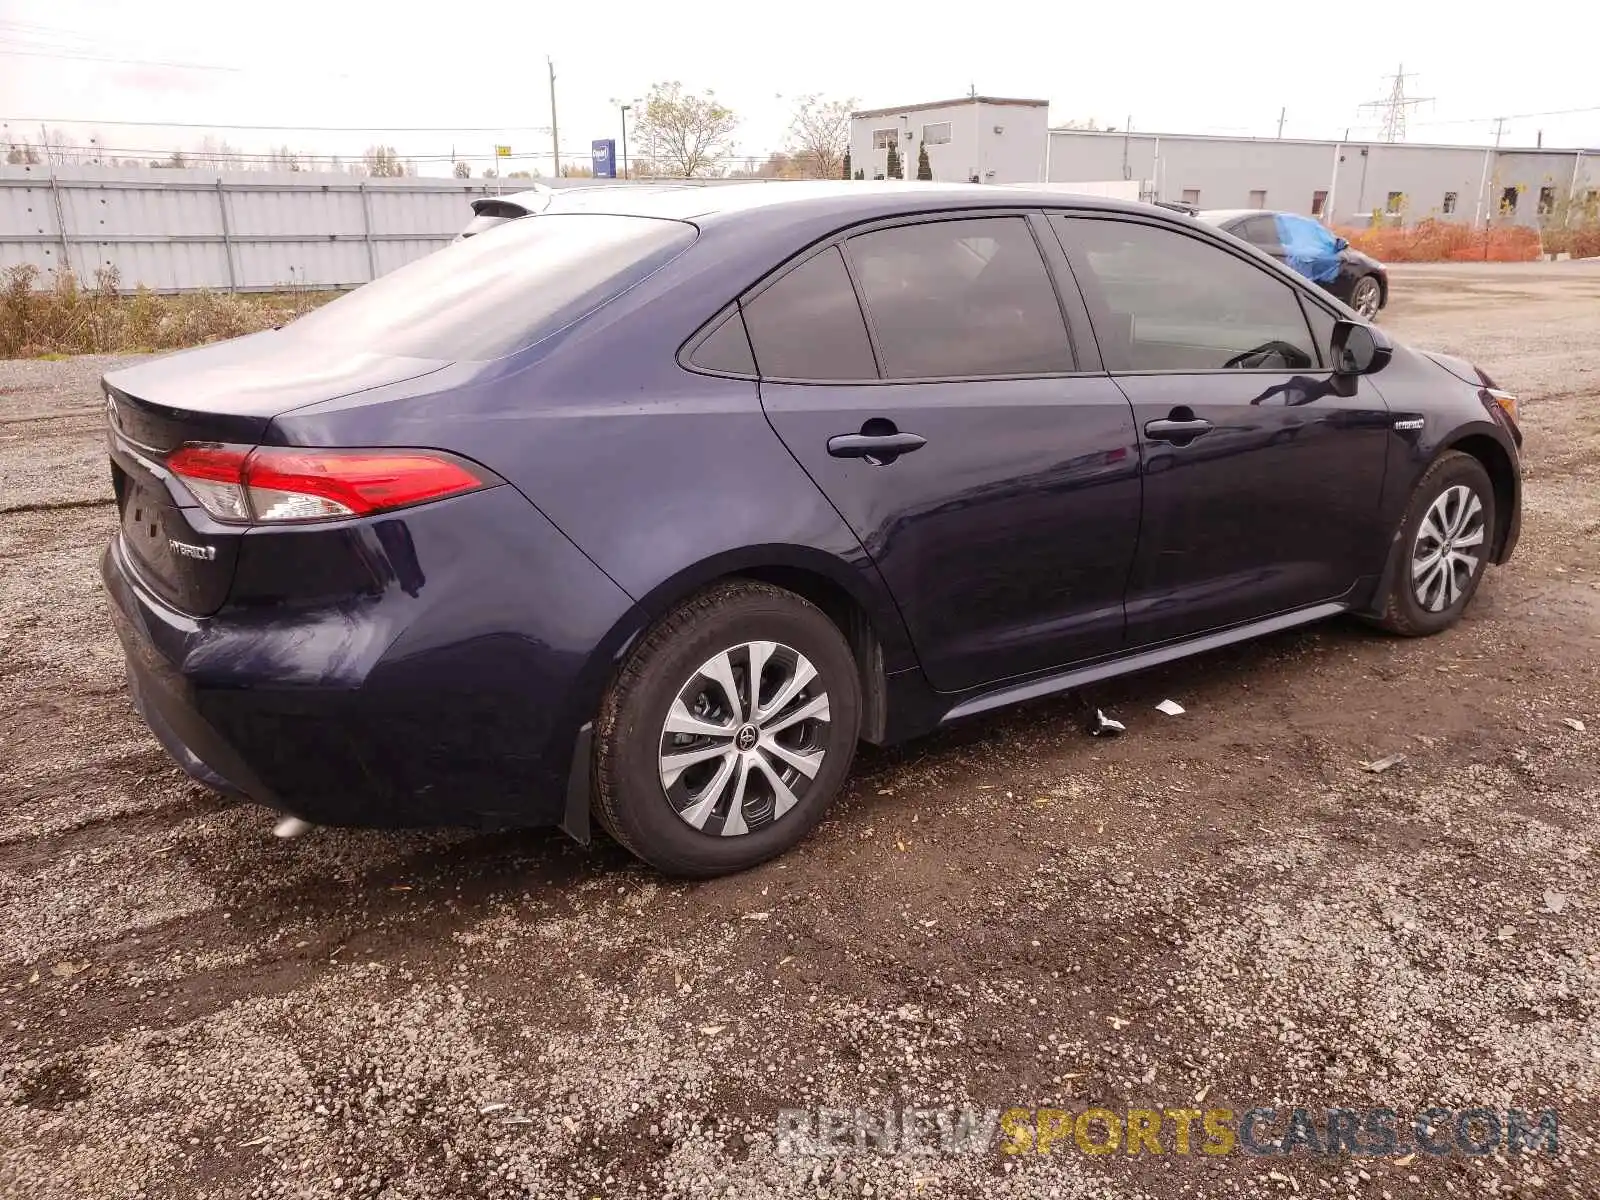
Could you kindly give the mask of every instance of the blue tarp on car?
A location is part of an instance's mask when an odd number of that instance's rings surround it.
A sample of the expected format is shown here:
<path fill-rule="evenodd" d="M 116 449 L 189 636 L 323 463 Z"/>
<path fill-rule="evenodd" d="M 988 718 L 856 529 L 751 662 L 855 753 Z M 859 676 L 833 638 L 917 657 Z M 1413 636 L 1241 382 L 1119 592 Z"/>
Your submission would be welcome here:
<path fill-rule="evenodd" d="M 1294 270 L 1315 282 L 1322 283 L 1330 282 L 1337 277 L 1340 265 L 1338 240 L 1334 234 L 1314 219 L 1294 214 L 1278 213 L 1275 218 L 1280 243 L 1284 250 L 1287 262 Z"/>

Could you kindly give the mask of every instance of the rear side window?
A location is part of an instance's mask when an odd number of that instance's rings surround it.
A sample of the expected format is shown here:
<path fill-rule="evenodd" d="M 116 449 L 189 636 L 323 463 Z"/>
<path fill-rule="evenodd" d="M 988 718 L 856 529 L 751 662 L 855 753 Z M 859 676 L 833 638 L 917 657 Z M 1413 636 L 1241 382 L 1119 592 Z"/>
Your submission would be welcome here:
<path fill-rule="evenodd" d="M 852 380 L 877 379 L 878 373 L 861 310 L 839 251 L 831 247 L 800 264 L 743 305 L 745 321 L 757 364 L 762 377 L 799 380 Z"/>
<path fill-rule="evenodd" d="M 1270 250 L 1279 248 L 1280 243 L 1275 218 L 1269 215 L 1260 215 L 1247 218 L 1235 226 L 1232 231 L 1245 240 L 1259 247 Z"/>
<path fill-rule="evenodd" d="M 934 222 L 875 231 L 850 239 L 847 250 L 877 342 L 885 378 L 903 379 L 1030 375 L 1073 370 L 1073 360 L 1067 330 L 1046 266 L 1024 217 L 1004 217 Z"/>
<path fill-rule="evenodd" d="M 736 307 L 700 343 L 690 357 L 691 364 L 699 369 L 721 374 L 753 375 L 757 373 L 745 326 Z"/>
<path fill-rule="evenodd" d="M 485 360 L 501 357 L 551 334 L 606 303 L 686 249 L 696 238 L 696 230 L 688 223 L 635 216 L 547 214 L 518 219 L 423 257 L 296 320 L 288 329 L 302 336 L 355 349 L 400 356 L 445 360 Z"/>
<path fill-rule="evenodd" d="M 1052 217 L 1080 282 L 1097 290 L 1103 309 L 1092 317 L 1104 360 L 1112 371 L 1187 371 L 1219 369 L 1302 370 L 1316 367 L 1319 361 L 1295 289 L 1266 270 L 1205 241 L 1174 230 L 1129 221 Z"/>

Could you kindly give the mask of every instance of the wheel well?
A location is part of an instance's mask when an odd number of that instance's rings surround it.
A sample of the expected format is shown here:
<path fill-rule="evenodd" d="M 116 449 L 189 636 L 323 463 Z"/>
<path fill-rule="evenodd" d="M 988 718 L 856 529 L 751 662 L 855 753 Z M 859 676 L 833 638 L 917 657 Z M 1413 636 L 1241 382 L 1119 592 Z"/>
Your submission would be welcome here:
<path fill-rule="evenodd" d="M 1496 523 L 1491 561 L 1499 562 L 1509 532 L 1515 498 L 1515 470 L 1507 452 L 1493 437 L 1475 433 L 1449 445 L 1447 449 L 1467 453 L 1479 460 L 1488 474 L 1494 487 Z"/>
<path fill-rule="evenodd" d="M 887 689 L 881 644 L 865 610 L 846 589 L 826 576 L 803 568 L 771 566 L 746 568 L 729 577 L 752 579 L 793 592 L 820 608 L 840 630 L 850 646 L 858 667 L 862 705 L 861 738 L 870 743 L 882 743 L 887 725 Z"/>

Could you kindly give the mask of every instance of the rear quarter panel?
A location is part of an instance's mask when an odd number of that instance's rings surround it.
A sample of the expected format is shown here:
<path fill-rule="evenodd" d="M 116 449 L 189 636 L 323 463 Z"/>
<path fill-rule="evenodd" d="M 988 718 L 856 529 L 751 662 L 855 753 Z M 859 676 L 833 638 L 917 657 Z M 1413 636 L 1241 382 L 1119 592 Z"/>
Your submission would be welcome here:
<path fill-rule="evenodd" d="M 300 444 L 438 446 L 479 461 L 519 488 L 543 514 L 647 612 L 658 615 L 714 578 L 760 566 L 796 567 L 826 576 L 856 599 L 873 623 L 889 672 L 915 664 L 898 612 L 858 539 L 775 435 L 761 409 L 755 381 L 702 375 L 677 364 L 681 344 L 770 262 L 725 244 L 709 255 L 703 243 L 617 301 L 525 352 L 487 365 L 460 364 L 422 382 L 301 409 L 278 418 L 268 440 Z"/>

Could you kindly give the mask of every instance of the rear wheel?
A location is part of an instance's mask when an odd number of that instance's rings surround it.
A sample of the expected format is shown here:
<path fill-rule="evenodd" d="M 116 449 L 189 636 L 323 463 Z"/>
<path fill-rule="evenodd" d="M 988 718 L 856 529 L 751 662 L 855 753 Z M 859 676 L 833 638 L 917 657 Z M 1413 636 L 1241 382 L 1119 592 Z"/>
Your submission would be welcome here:
<path fill-rule="evenodd" d="M 669 874 L 701 878 L 737 871 L 779 854 L 803 838 L 821 818 L 848 774 L 858 735 L 860 700 L 856 665 L 846 640 L 825 613 L 793 593 L 749 580 L 718 585 L 661 620 L 634 651 L 603 702 L 596 745 L 594 809 L 609 834 L 634 854 Z"/>
<path fill-rule="evenodd" d="M 1418 484 L 1392 553 L 1397 556 L 1379 625 L 1392 632 L 1408 636 L 1429 635 L 1455 624 L 1477 590 L 1488 561 L 1495 521 L 1495 498 L 1492 483 L 1480 460 L 1462 452 L 1448 452 L 1435 461 Z"/>
<path fill-rule="evenodd" d="M 1382 305 L 1382 290 L 1377 277 L 1370 275 L 1366 275 L 1356 281 L 1351 294 L 1351 307 L 1363 318 L 1370 321 L 1376 319 Z"/>

